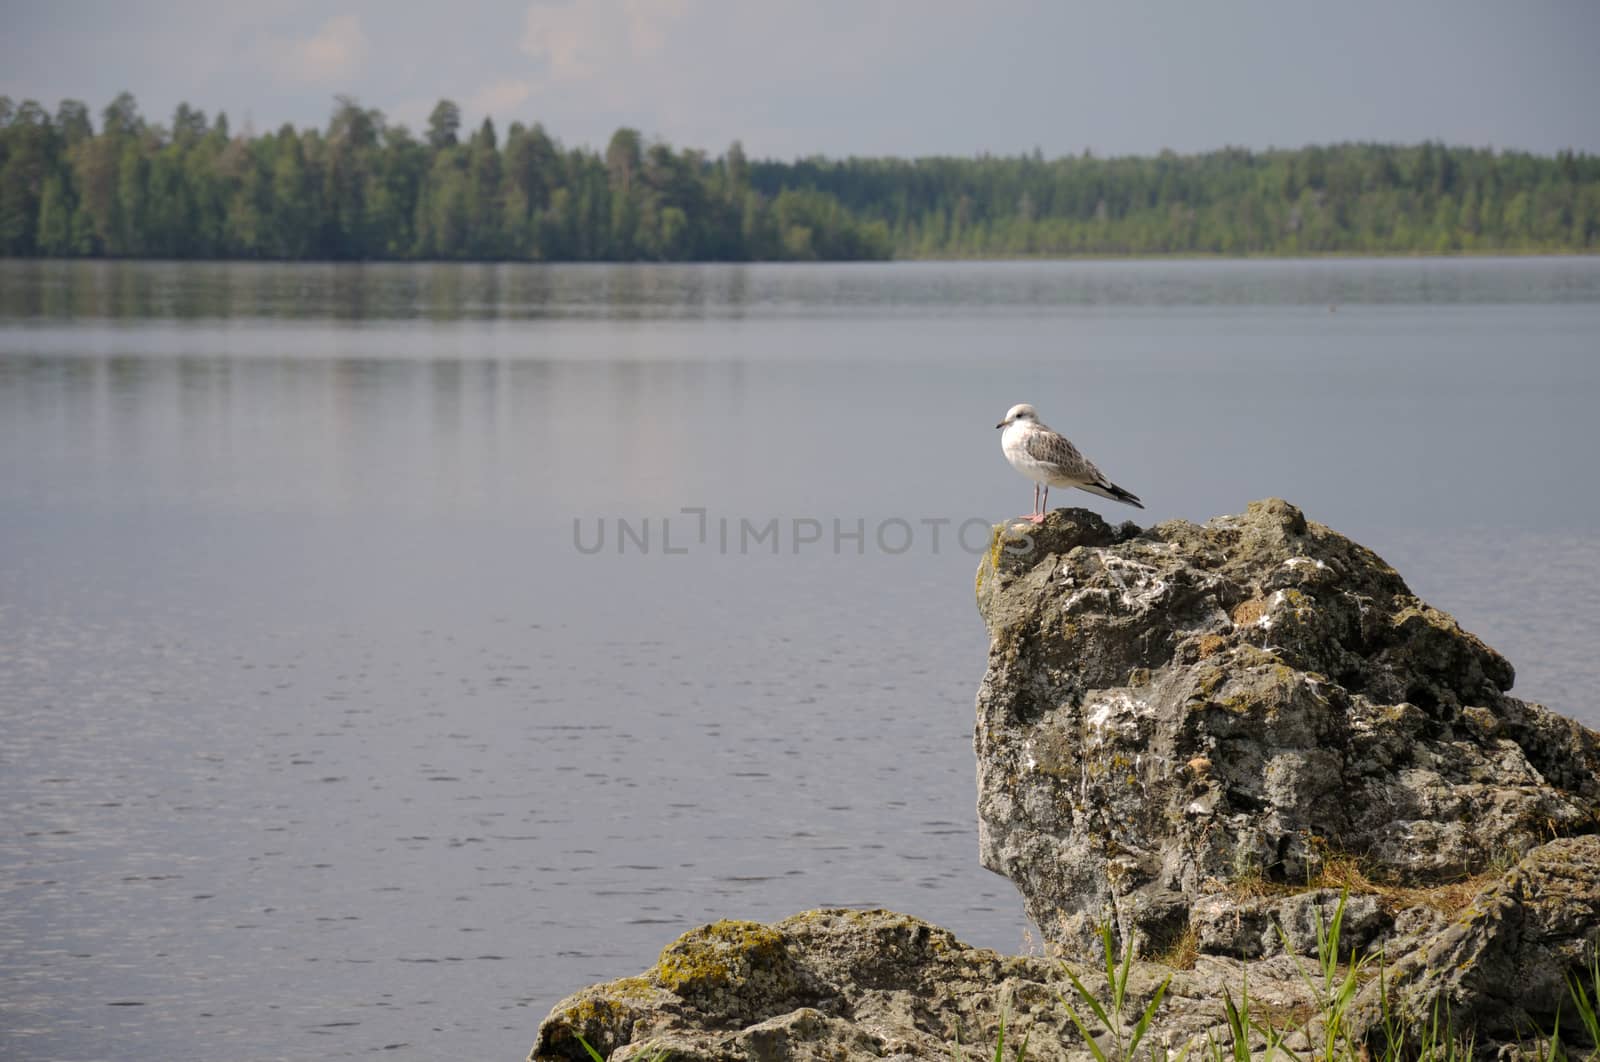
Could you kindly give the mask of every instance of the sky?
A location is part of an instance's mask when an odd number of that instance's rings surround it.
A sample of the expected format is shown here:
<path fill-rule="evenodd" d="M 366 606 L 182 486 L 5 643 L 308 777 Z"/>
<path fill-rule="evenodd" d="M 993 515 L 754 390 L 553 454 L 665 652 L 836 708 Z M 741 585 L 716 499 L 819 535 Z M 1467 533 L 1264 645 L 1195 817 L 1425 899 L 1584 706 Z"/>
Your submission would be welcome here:
<path fill-rule="evenodd" d="M 1600 154 L 1600 0 L 993 0 L 956 3 L 945 0 L 495 0 L 413 3 L 402 0 L 173 0 L 133 4 L 101 0 L 0 0 L 0 94 L 54 108 L 61 98 L 83 99 L 95 114 L 122 89 L 134 93 L 146 118 L 166 123 L 178 102 L 228 114 L 233 129 L 324 125 L 341 93 L 419 131 L 438 98 L 454 99 L 468 122 L 538 122 L 566 145 L 603 146 L 618 126 L 716 154 L 737 138 L 752 157 L 1016 154 L 1040 149 L 1045 155 L 1189 153 L 1233 145 L 1259 149 L 1356 140 L 1445 143 L 1550 152 L 1566 148 Z"/>

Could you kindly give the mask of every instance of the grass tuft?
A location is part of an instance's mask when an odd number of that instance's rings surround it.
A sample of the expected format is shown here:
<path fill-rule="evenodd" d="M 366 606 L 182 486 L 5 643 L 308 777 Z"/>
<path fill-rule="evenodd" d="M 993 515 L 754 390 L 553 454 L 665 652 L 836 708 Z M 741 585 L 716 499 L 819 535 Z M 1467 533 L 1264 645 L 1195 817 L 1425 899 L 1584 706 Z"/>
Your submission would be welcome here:
<path fill-rule="evenodd" d="M 1181 933 L 1171 940 L 1163 950 L 1151 956 L 1152 961 L 1176 970 L 1193 970 L 1199 957 L 1198 942 L 1198 931 L 1191 925 L 1187 925 Z"/>
<path fill-rule="evenodd" d="M 1351 893 L 1376 895 L 1382 908 L 1391 915 L 1409 907 L 1426 906 L 1448 917 L 1452 917 L 1467 906 L 1476 895 L 1502 876 L 1502 871 L 1494 869 L 1431 887 L 1400 886 L 1387 883 L 1368 874 L 1358 858 L 1344 853 L 1336 853 L 1325 858 L 1322 871 L 1313 887 L 1320 888 L 1339 888 Z"/>
<path fill-rule="evenodd" d="M 1385 912 L 1391 915 L 1410 907 L 1426 906 L 1450 918 L 1467 907 L 1475 896 L 1503 876 L 1503 868 L 1496 866 L 1474 875 L 1428 887 L 1392 885 L 1369 871 L 1358 857 L 1345 853 L 1330 853 L 1324 857 L 1321 872 L 1301 885 L 1270 880 L 1259 865 L 1244 866 L 1227 885 L 1227 893 L 1237 900 L 1244 900 L 1291 896 L 1318 889 L 1342 889 L 1356 895 L 1375 895 Z"/>

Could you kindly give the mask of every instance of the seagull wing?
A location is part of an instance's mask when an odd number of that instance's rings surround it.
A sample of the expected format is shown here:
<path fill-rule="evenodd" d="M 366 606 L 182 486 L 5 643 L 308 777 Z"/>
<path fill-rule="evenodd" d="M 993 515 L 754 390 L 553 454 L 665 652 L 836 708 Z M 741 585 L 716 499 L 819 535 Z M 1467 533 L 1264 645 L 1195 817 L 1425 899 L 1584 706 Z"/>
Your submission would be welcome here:
<path fill-rule="evenodd" d="M 1087 492 L 1142 509 L 1143 505 L 1137 496 L 1113 483 L 1066 438 L 1043 426 L 1029 434 L 1023 445 L 1025 452 L 1034 460 L 1049 466 L 1064 480 Z"/>
<path fill-rule="evenodd" d="M 1051 430 L 1042 426 L 1027 435 L 1022 448 L 1031 459 L 1052 467 L 1062 479 L 1077 482 L 1096 483 L 1104 478 L 1097 468 L 1066 438 Z"/>

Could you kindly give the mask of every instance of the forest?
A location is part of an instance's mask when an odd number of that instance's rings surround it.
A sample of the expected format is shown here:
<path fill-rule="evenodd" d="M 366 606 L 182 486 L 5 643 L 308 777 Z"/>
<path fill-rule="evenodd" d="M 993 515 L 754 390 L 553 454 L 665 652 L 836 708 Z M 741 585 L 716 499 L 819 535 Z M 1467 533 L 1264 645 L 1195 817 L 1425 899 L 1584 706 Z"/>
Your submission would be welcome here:
<path fill-rule="evenodd" d="M 1228 148 L 1201 154 L 1117 158 L 1020 156 L 750 160 L 737 141 L 718 157 L 618 129 L 603 151 L 565 147 L 538 124 L 512 123 L 501 137 L 491 119 L 465 131 L 457 105 L 440 100 L 419 134 L 348 97 L 336 98 L 326 129 L 231 130 L 229 120 L 180 103 L 167 124 L 147 120 L 125 92 L 94 117 L 83 101 L 62 100 L 53 115 L 37 102 L 0 97 L 0 256 L 358 260 L 730 261 L 1046 256 L 1535 253 L 1600 251 L 1600 157 L 1566 151 L 1552 157 L 1486 148 L 1358 143 L 1262 151 Z"/>

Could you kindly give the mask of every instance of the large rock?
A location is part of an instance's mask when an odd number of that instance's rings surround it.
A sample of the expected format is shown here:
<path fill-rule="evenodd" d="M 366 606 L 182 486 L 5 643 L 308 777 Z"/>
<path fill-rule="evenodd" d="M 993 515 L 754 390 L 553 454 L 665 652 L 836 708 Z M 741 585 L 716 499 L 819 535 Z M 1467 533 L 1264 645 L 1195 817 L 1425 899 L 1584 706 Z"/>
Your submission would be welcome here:
<path fill-rule="evenodd" d="M 1025 1038 L 1028 1058 L 1044 1062 L 1091 1062 L 1093 1054 L 1066 1012 L 1073 1005 L 1104 1053 L 1117 1058 L 1109 1031 L 1094 1022 L 1067 975 L 1069 967 L 1102 1006 L 1111 999 L 1106 977 L 1096 968 L 969 947 L 941 928 L 892 911 L 810 910 L 775 924 L 723 921 L 688 932 L 664 949 L 657 963 L 643 974 L 583 989 L 557 1004 L 539 1028 L 530 1062 L 589 1062 L 585 1041 L 611 1062 L 873 1062 L 884 1059 L 992 1060 L 1003 1019 L 1012 1053 Z M 1389 1029 L 1412 1041 L 1437 1014 L 1453 1036 L 1473 1038 L 1479 1058 L 1536 1059 L 1534 1036 L 1553 1027 L 1566 990 L 1562 975 L 1592 947 L 1600 917 L 1600 837 L 1584 836 L 1542 845 L 1442 928 L 1432 922 L 1380 979 L 1369 963 L 1365 988 L 1344 1022 L 1341 1043 L 1368 1043 L 1371 1057 L 1385 1057 Z M 1224 994 L 1243 1002 L 1256 1022 L 1246 1046 L 1261 1056 L 1268 1026 L 1300 1057 L 1311 1058 L 1325 1038 L 1326 996 L 1316 964 L 1284 954 L 1251 961 L 1199 954 L 1187 970 L 1136 960 L 1129 969 L 1121 1030 L 1125 1037 L 1163 982 L 1168 986 L 1145 1043 L 1171 1056 L 1188 1046 L 1201 1058 L 1209 1038 L 1233 1058 Z M 1318 908 L 1329 919 L 1338 900 L 1309 891 L 1273 911 L 1291 935 Z M 1569 1057 L 1578 1058 L 1583 1040 L 1568 1024 Z"/>
<path fill-rule="evenodd" d="M 613 1062 L 656 1059 L 665 1051 L 673 1062 L 772 1062 L 795 1059 L 859 1062 L 883 1059 L 992 1059 L 1003 1014 L 1009 1045 L 1027 1038 L 1027 1058 L 1044 1062 L 1090 1062 L 1092 1055 L 1068 1017 L 1060 998 L 1076 1001 L 1062 965 L 1042 958 L 1010 957 L 965 945 L 946 930 L 892 911 L 811 910 L 772 925 L 723 921 L 689 932 L 667 947 L 654 967 L 638 976 L 588 988 L 558 1003 L 540 1027 L 530 1058 L 536 1062 L 589 1062 L 580 1036 Z M 1199 1041 L 1223 1020 L 1221 993 L 1226 986 L 1237 1000 L 1245 987 L 1245 963 L 1208 956 L 1187 972 L 1139 962 L 1129 975 L 1125 1013 L 1135 1020 L 1164 980 L 1172 978 L 1149 1043 L 1175 1049 Z M 1249 966 L 1248 991 L 1260 1014 L 1292 1014 L 1306 1011 L 1311 992 L 1287 957 Z M 1078 968 L 1081 983 L 1101 1001 L 1109 999 L 1105 975 Z"/>
<path fill-rule="evenodd" d="M 1246 881 L 1283 891 L 1324 883 L 1331 862 L 1358 866 L 1362 880 L 1426 890 L 1509 864 L 1544 840 L 1600 830 L 1600 734 L 1508 694 L 1514 671 L 1501 656 L 1411 593 L 1401 577 L 1375 554 L 1273 498 L 1199 526 L 1181 521 L 1114 528 L 1086 510 L 1056 510 L 1041 526 L 1003 525 L 978 571 L 977 598 L 991 638 L 988 668 L 977 698 L 980 860 L 1016 883 L 1039 931 L 1069 954 L 1085 954 L 1098 921 L 1110 917 L 1143 948 L 1155 950 L 1204 927 L 1190 918 Z M 1240 955 L 1269 951 L 1279 935 L 1263 916 L 1250 931 L 1217 947 Z"/>

